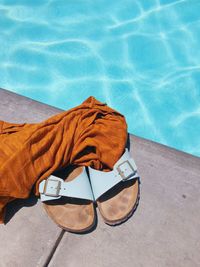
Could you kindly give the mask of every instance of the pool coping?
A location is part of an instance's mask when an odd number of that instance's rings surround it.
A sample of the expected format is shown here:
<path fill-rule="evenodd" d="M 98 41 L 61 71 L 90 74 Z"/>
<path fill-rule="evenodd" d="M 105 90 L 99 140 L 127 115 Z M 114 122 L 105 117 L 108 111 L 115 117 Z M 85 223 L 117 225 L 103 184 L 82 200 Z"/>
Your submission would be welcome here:
<path fill-rule="evenodd" d="M 179 157 L 181 153 L 183 157 L 187 157 L 191 159 L 192 161 L 196 159 L 194 158 L 200 159 L 200 157 L 191 154 L 178 149 L 174 148 L 158 142 L 148 139 L 130 133 L 130 137 L 131 136 L 138 142 L 143 142 L 147 145 L 152 145 L 152 150 L 154 146 L 154 145 L 159 146 L 161 151 L 163 151 L 167 148 L 172 154 L 177 153 L 175 154 L 179 153 Z M 39 105 L 40 109 L 45 110 L 43 109 L 48 110 L 52 112 L 58 113 L 64 111 L 63 109 L 60 109 L 52 105 L 47 104 L 31 98 L 29 97 L 24 96 L 6 89 L 0 88 L 1 92 L 2 93 L 6 96 L 15 96 L 16 100 L 20 100 L 21 102 L 22 98 L 26 103 L 27 101 L 33 105 Z"/>

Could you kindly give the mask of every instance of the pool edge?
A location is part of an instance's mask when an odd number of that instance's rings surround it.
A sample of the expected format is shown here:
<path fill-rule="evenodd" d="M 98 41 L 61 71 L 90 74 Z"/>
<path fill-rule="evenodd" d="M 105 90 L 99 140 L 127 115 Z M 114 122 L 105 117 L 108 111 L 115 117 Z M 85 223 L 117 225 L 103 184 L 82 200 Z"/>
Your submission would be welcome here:
<path fill-rule="evenodd" d="M 28 104 L 28 103 L 35 106 L 36 107 L 38 106 L 42 111 L 46 110 L 50 111 L 50 115 L 52 112 L 52 115 L 56 113 L 58 113 L 64 111 L 63 109 L 60 109 L 52 105 L 47 104 L 31 98 L 26 96 L 21 95 L 15 92 L 13 92 L 7 89 L 1 88 L 0 89 L 0 94 L 2 94 L 4 98 L 5 97 L 11 97 L 12 99 L 16 98 L 16 100 L 25 102 L 24 103 L 24 104 Z M 157 149 L 158 149 L 163 152 L 166 149 L 172 153 L 178 154 L 191 159 L 195 159 L 200 160 L 200 157 L 197 156 L 177 149 L 145 138 L 129 133 L 130 136 L 134 143 L 135 142 L 142 143 L 146 145 L 147 146 L 151 146 L 153 150 L 154 145 Z M 15 118 L 13 118 L 14 120 L 15 122 Z"/>

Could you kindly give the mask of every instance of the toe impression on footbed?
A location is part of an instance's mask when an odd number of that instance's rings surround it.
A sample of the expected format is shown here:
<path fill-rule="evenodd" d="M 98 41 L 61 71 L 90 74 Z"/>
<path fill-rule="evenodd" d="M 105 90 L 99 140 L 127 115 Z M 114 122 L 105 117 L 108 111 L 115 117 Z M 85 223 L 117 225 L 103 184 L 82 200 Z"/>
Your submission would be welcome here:
<path fill-rule="evenodd" d="M 95 212 L 93 203 L 92 199 L 81 199 L 76 197 L 68 196 L 66 192 L 67 197 L 63 197 L 58 199 L 53 199 L 49 201 L 44 202 L 43 205 L 47 213 L 52 220 L 59 226 L 67 231 L 81 233 L 90 230 L 93 226 L 95 222 Z M 87 190 L 91 190 L 90 185 L 88 180 L 88 186 L 86 181 L 79 185 L 79 179 L 88 179 L 86 172 L 85 171 L 84 167 L 77 167 L 69 172 L 64 181 L 66 185 L 62 190 L 64 191 L 70 188 L 71 192 L 77 196 L 84 194 L 80 192 L 75 192 L 78 190 L 82 191 L 82 186 Z M 74 180 L 74 184 L 70 183 Z M 87 188 L 84 187 L 90 186 Z M 77 182 L 75 181 L 77 178 Z"/>
<path fill-rule="evenodd" d="M 136 208 L 138 203 L 139 197 L 139 178 L 136 165 L 133 159 L 130 155 L 127 148 L 122 156 L 115 164 L 112 171 L 108 172 L 104 172 L 93 169 L 89 167 L 90 179 L 94 196 L 98 207 L 101 214 L 104 220 L 107 224 L 114 225 L 119 224 L 127 220 L 132 214 Z"/>
<path fill-rule="evenodd" d="M 109 224 L 113 225 L 121 223 L 130 217 L 133 212 L 135 209 L 137 204 L 139 188 L 139 184 L 138 180 L 133 180 L 135 181 L 127 182 L 122 182 L 107 192 L 101 197 L 97 200 L 97 204 L 101 214 L 105 222 Z"/>

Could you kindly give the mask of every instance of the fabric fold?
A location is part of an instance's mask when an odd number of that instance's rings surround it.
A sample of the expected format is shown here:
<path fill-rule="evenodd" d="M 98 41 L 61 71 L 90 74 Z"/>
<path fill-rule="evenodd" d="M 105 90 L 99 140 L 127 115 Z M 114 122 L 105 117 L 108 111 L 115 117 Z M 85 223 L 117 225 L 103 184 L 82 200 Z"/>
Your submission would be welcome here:
<path fill-rule="evenodd" d="M 19 124 L 0 121 L 0 222 L 3 223 L 7 203 L 17 198 L 28 198 L 33 188 L 35 195 L 39 195 L 38 188 L 41 181 L 45 179 L 56 170 L 65 167 L 70 164 L 82 166 L 90 166 L 97 169 L 106 171 L 111 170 L 114 164 L 122 154 L 124 150 L 127 138 L 127 127 L 125 119 L 123 115 L 97 100 L 93 97 L 89 97 L 80 105 L 67 111 L 62 112 L 51 117 L 43 122 L 31 124 L 25 123 Z"/>

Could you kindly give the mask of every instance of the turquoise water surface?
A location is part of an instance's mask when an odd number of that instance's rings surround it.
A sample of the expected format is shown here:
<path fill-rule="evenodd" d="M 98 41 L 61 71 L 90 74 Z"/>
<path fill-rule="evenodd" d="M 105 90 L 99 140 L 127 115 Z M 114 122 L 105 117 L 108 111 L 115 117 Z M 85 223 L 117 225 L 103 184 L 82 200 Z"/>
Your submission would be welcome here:
<path fill-rule="evenodd" d="M 64 0 L 60 1 L 52 0 L 0 0 L 0 87 L 5 88 L 43 102 L 65 109 L 78 105 L 89 96 L 93 95 L 125 115 L 128 123 L 129 131 L 135 134 L 173 147 L 200 156 L 200 0 L 143 0 L 139 1 L 129 0 L 108 1 L 104 0 Z"/>

